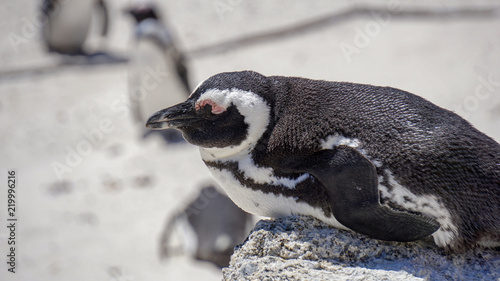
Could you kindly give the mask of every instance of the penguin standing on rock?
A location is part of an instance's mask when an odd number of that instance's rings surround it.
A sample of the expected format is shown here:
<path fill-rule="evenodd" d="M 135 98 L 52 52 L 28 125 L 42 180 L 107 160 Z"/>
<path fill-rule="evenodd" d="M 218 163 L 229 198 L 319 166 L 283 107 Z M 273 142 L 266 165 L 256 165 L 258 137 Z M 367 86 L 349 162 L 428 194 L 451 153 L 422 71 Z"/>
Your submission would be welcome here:
<path fill-rule="evenodd" d="M 272 76 L 268 77 L 249 71 L 216 74 L 203 82 L 186 101 L 153 114 L 146 124 L 152 129 L 175 128 L 181 130 L 186 141 L 200 147 L 202 159 L 233 201 L 244 210 L 257 215 L 274 217 L 298 214 L 313 216 L 335 227 L 352 230 L 380 240 L 399 241 L 411 241 L 432 235 L 436 244 L 450 250 L 461 251 L 477 246 L 500 247 L 500 145 L 457 115 L 413 94 L 392 88 L 341 82 L 330 82 L 291 77 Z"/>
<path fill-rule="evenodd" d="M 134 43 L 131 52 L 132 58 L 129 79 L 129 91 L 133 116 L 136 121 L 143 124 L 151 114 L 167 105 L 174 105 L 186 99 L 190 92 L 187 69 L 184 57 L 177 47 L 174 39 L 167 25 L 161 20 L 158 9 L 152 2 L 140 2 L 126 10 L 136 21 Z M 182 139 L 178 131 L 169 130 L 164 132 L 164 137 L 168 140 Z"/>
<path fill-rule="evenodd" d="M 88 37 L 91 24 L 93 18 L 98 19 L 93 15 L 97 14 L 101 19 L 100 36 L 107 36 L 109 24 L 109 10 L 104 0 L 44 0 L 41 7 L 44 18 L 44 23 L 42 32 L 42 36 L 49 52 L 54 52 L 66 55 L 87 55 L 84 49 L 84 45 Z"/>

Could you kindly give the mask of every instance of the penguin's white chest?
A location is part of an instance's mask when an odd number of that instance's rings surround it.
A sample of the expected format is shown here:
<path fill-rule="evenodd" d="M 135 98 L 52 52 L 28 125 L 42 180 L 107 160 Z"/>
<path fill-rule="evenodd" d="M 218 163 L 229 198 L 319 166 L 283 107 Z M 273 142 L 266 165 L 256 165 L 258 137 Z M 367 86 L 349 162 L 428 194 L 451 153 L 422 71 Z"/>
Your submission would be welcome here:
<path fill-rule="evenodd" d="M 280 217 L 292 215 L 307 215 L 315 217 L 335 227 L 343 229 L 348 229 L 336 220 L 334 216 L 327 217 L 321 209 L 302 202 L 298 202 L 296 197 L 288 197 L 278 193 L 266 193 L 262 191 L 253 189 L 244 185 L 234 177 L 233 173 L 227 170 L 208 167 L 215 178 L 223 188 L 232 201 L 245 211 L 256 215 L 268 217 Z M 290 183 L 295 180 L 289 179 Z"/>

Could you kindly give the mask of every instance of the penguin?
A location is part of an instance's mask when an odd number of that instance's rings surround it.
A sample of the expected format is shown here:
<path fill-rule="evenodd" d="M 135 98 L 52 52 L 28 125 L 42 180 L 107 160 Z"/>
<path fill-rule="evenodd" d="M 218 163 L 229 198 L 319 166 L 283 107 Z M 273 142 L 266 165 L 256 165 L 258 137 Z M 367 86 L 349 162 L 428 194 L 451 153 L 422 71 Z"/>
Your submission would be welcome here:
<path fill-rule="evenodd" d="M 42 38 L 46 46 L 48 51 L 70 56 L 83 55 L 88 55 L 84 49 L 84 45 L 88 38 L 89 32 L 94 14 L 98 13 L 101 19 L 100 36 L 106 36 L 109 28 L 109 11 L 105 0 L 80 1 L 76 0 L 44 0 L 41 7 L 43 19 Z"/>
<path fill-rule="evenodd" d="M 455 113 L 437 106 L 421 97 L 399 89 L 346 82 L 330 82 L 296 77 L 266 76 L 250 71 L 218 73 L 203 82 L 185 102 L 156 112 L 148 120 L 146 126 L 152 129 L 178 128 L 189 143 L 199 146 L 202 159 L 231 199 L 246 212 L 267 217 L 277 217 L 297 214 L 313 216 L 334 227 L 351 230 L 379 240 L 409 242 L 432 236 L 437 245 L 452 252 L 460 252 L 480 246 L 489 247 L 500 247 L 500 145 Z"/>
<path fill-rule="evenodd" d="M 197 260 L 210 262 L 220 268 L 227 267 L 235 246 L 243 242 L 253 226 L 253 217 L 236 206 L 227 196 L 222 193 L 213 185 L 207 185 L 200 190 L 196 198 L 192 201 L 180 212 L 169 218 L 160 241 L 160 257 L 163 259 L 172 254 L 168 244 L 175 229 L 179 229 L 185 241 L 183 245 L 186 251 L 192 255 Z"/>
<path fill-rule="evenodd" d="M 134 4 L 127 11 L 135 20 L 135 33 L 133 45 L 130 52 L 132 58 L 129 77 L 129 92 L 133 119 L 142 126 L 149 116 L 166 105 L 174 105 L 184 100 L 189 96 L 190 90 L 187 68 L 183 54 L 179 51 L 169 28 L 161 19 L 158 9 L 154 3 L 147 2 Z M 174 141 L 182 138 L 178 131 L 169 130 L 162 133 L 166 140 Z"/>

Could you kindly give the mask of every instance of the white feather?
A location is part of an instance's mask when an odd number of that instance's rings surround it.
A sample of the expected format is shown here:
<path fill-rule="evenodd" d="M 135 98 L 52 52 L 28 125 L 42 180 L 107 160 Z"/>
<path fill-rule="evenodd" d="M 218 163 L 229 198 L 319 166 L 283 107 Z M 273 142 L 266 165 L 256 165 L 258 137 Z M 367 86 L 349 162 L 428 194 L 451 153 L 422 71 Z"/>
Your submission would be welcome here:
<path fill-rule="evenodd" d="M 321 148 L 324 149 L 331 149 L 340 145 L 343 145 L 348 146 L 354 148 L 366 157 L 377 167 L 382 167 L 382 162 L 376 159 L 372 159 L 372 157 L 369 157 L 365 150 L 362 147 L 361 142 L 359 139 L 355 138 L 348 138 L 337 133 L 334 134 L 329 136 L 324 140 L 321 143 Z"/>
<path fill-rule="evenodd" d="M 408 210 L 418 212 L 433 218 L 442 226 L 432 235 L 437 245 L 442 246 L 448 245 L 457 236 L 457 227 L 452 222 L 450 212 L 435 195 L 416 195 L 396 181 L 392 173 L 388 170 L 386 170 L 389 183 L 393 190 L 390 190 L 385 186 L 380 183 L 382 181 L 382 177 L 379 178 L 379 186 L 378 187 L 382 198 L 388 200 L 401 207 Z"/>
<path fill-rule="evenodd" d="M 345 145 L 351 147 L 356 148 L 360 147 L 360 142 L 358 139 L 354 138 L 355 139 L 348 138 L 336 133 L 336 134 L 329 136 L 324 140 L 321 143 L 322 150 L 323 149 L 331 149 L 334 147 L 341 145 Z"/>

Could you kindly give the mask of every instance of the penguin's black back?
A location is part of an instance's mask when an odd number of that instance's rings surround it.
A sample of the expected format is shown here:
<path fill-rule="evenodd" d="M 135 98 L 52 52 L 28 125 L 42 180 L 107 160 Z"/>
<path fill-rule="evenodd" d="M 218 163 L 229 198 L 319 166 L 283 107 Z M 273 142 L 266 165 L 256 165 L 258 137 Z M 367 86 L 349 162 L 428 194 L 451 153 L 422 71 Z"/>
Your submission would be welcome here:
<path fill-rule="evenodd" d="M 308 155 L 321 149 L 321 142 L 329 136 L 336 134 L 361 141 L 361 147 L 371 159 L 380 161 L 383 165 L 377 168 L 379 175 L 383 175 L 382 170 L 389 169 L 397 181 L 417 195 L 431 194 L 442 198 L 443 203 L 451 212 L 454 224 L 466 232 L 458 235 L 466 242 L 477 240 L 468 230 L 476 230 L 474 236 L 495 233 L 500 241 L 500 220 L 497 216 L 500 212 L 500 145 L 492 139 L 479 131 L 457 114 L 439 107 L 416 95 L 393 88 L 341 82 L 331 82 L 291 77 L 269 76 L 269 84 L 274 97 L 272 101 L 273 110 L 272 130 L 261 139 L 266 143 L 268 154 L 279 159 L 292 155 Z"/>

